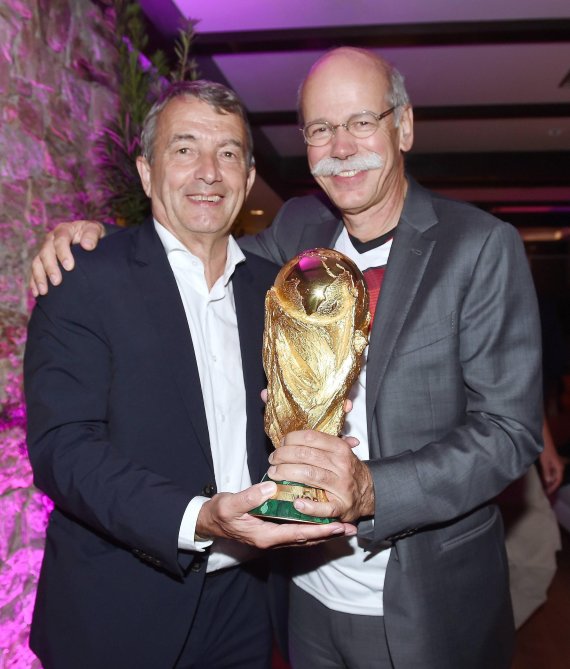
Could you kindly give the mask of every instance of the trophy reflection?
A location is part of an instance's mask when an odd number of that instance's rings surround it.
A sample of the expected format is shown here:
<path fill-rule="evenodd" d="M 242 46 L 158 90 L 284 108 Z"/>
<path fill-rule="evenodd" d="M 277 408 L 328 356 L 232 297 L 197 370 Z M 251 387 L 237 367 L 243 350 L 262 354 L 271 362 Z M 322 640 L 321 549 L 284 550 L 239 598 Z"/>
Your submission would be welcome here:
<path fill-rule="evenodd" d="M 268 382 L 268 398 L 265 413 L 265 431 L 277 449 L 284 434 L 297 430 L 312 429 L 339 436 L 345 419 L 344 402 L 360 371 L 362 354 L 367 344 L 370 319 L 365 281 L 359 269 L 347 256 L 331 249 L 316 248 L 302 252 L 287 263 L 280 271 L 273 286 L 267 293 L 263 353 L 263 363 Z M 279 481 L 276 496 L 250 512 L 254 515 L 298 522 L 329 523 L 335 519 L 306 515 L 296 510 L 292 504 L 296 498 L 305 498 L 322 502 L 327 502 L 326 492 L 320 489 L 289 481 Z"/>

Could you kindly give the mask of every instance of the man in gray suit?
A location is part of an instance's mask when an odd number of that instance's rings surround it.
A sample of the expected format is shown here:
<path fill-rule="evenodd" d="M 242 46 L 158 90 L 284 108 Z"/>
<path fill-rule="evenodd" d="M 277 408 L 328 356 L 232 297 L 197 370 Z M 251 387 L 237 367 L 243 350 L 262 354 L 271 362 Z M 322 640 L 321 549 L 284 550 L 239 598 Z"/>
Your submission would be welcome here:
<path fill-rule="evenodd" d="M 351 256 L 370 279 L 371 296 L 379 294 L 366 365 L 352 392 L 353 407 L 342 439 L 310 431 L 291 433 L 271 456 L 270 476 L 325 487 L 331 500 L 326 506 L 299 499 L 295 506 L 308 514 L 337 515 L 344 521 L 359 520 L 359 537 L 321 545 L 300 556 L 291 593 L 290 648 L 294 668 L 325 667 L 420 669 L 505 669 L 510 666 L 514 635 L 502 525 L 493 498 L 532 463 L 540 453 L 541 387 L 539 318 L 532 282 L 520 238 L 514 228 L 471 206 L 445 199 L 420 187 L 404 170 L 404 155 L 413 144 L 413 113 L 401 77 L 389 64 L 367 51 L 344 48 L 327 53 L 313 66 L 300 91 L 300 108 L 311 171 L 334 206 L 314 197 L 293 199 L 285 204 L 271 228 L 255 238 L 239 240 L 245 248 L 282 262 L 304 248 L 329 245 Z M 67 260 L 66 244 L 84 228 L 72 225 L 57 232 L 60 257 Z M 46 289 L 45 275 L 36 263 L 36 290 Z M 54 273 L 53 249 L 43 252 L 49 274 Z"/>

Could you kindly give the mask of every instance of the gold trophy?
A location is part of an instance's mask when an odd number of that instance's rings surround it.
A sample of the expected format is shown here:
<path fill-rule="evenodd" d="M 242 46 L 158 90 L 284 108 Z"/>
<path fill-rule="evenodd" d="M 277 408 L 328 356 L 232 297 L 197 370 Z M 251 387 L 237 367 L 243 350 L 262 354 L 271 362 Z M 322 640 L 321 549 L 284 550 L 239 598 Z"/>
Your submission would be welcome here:
<path fill-rule="evenodd" d="M 297 430 L 312 429 L 339 436 L 345 417 L 344 404 L 350 389 L 360 372 L 362 354 L 367 344 L 370 319 L 366 284 L 360 270 L 347 256 L 331 249 L 317 248 L 302 252 L 287 263 L 281 270 L 266 297 L 263 361 L 268 383 L 268 398 L 265 413 L 265 431 L 277 449 L 284 434 Z M 276 496 L 250 512 L 254 515 L 298 522 L 329 523 L 335 519 L 310 516 L 297 511 L 292 504 L 296 498 L 304 498 L 326 503 L 327 498 L 324 490 L 289 481 L 279 481 Z"/>

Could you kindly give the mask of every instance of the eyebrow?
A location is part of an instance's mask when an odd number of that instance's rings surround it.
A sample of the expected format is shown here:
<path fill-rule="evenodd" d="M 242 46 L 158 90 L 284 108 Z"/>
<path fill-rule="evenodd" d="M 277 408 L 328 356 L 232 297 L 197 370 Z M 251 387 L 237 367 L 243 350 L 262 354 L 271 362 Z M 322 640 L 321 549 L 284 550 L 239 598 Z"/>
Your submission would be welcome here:
<path fill-rule="evenodd" d="M 196 137 L 193 135 L 189 133 L 184 133 L 186 134 L 175 134 L 171 139 L 169 142 L 168 146 L 171 146 L 176 143 L 182 141 L 196 141 Z"/>
<path fill-rule="evenodd" d="M 306 126 L 315 123 L 327 123 L 330 125 L 335 125 L 330 120 L 323 117 L 320 117 L 314 120 L 306 121 L 304 125 Z M 365 112 L 369 112 L 373 114 L 376 113 L 369 110 L 361 110 L 359 111 L 353 112 L 348 115 L 345 122 L 354 116 L 358 116 Z"/>
<path fill-rule="evenodd" d="M 220 144 L 220 148 L 221 148 L 228 145 L 234 146 L 240 149 L 244 148 L 243 142 L 240 142 L 242 141 L 231 138 L 229 138 Z"/>
<path fill-rule="evenodd" d="M 168 145 L 169 147 L 179 142 L 184 141 L 197 141 L 196 136 L 190 133 L 185 133 L 181 134 L 175 134 L 171 139 Z M 228 146 L 234 146 L 242 150 L 244 149 L 244 145 L 242 141 L 232 138 L 225 138 L 218 143 L 218 148 L 222 148 Z"/>

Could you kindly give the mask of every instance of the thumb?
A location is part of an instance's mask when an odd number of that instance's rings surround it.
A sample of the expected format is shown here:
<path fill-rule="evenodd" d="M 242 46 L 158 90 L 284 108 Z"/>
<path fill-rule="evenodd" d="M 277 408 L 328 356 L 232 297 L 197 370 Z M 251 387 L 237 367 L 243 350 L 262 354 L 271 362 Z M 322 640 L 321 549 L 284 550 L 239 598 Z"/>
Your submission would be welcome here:
<path fill-rule="evenodd" d="M 269 499 L 276 495 L 277 491 L 277 484 L 273 481 L 264 481 L 264 482 L 254 485 L 236 494 L 236 510 L 240 510 L 245 513 L 259 506 Z"/>

